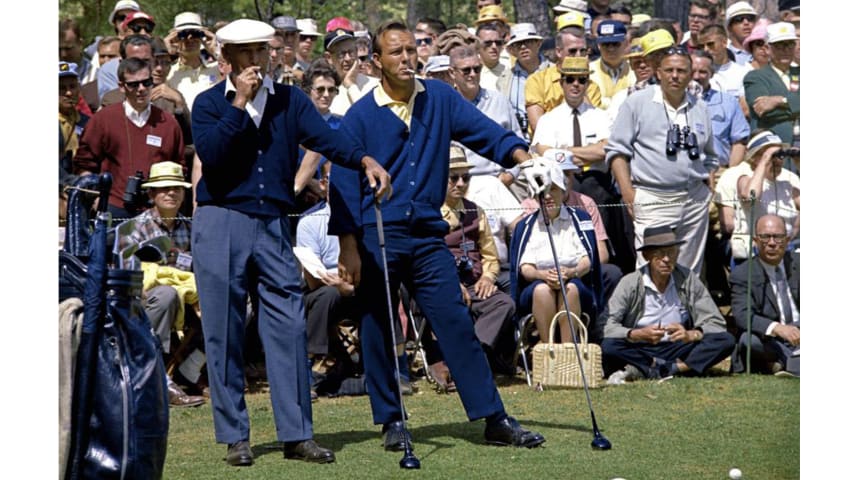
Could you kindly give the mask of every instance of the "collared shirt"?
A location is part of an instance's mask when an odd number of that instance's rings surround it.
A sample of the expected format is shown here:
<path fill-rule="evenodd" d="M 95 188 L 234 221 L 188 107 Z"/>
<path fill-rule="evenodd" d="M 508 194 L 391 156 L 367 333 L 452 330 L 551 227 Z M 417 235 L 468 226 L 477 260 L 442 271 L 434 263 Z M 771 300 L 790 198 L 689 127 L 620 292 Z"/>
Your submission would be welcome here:
<path fill-rule="evenodd" d="M 766 336 L 771 336 L 775 327 L 781 323 L 785 324 L 783 302 L 788 300 L 792 313 L 793 324 L 800 325 L 800 319 L 799 310 L 792 297 L 782 262 L 776 266 L 770 265 L 760 258 L 756 257 L 766 274 L 768 278 L 777 303 L 776 307 L 780 315 L 780 321 L 774 321 L 770 323 L 765 333 Z M 777 275 L 778 270 L 785 281 L 786 289 L 785 293 L 778 290 Z"/>
<path fill-rule="evenodd" d="M 380 81 L 376 78 L 359 73 L 358 72 L 355 83 L 346 88 L 341 87 L 339 94 L 335 96 L 330 105 L 330 111 L 337 115 L 344 116 L 352 105 L 376 86 L 380 85 Z"/>
<path fill-rule="evenodd" d="M 748 139 L 750 132 L 750 127 L 736 98 L 730 95 L 711 88 L 704 92 L 702 98 L 707 104 L 714 134 L 714 141 L 719 163 L 724 166 L 728 164 L 732 145 L 737 142 Z"/>
<path fill-rule="evenodd" d="M 506 73 L 504 72 L 510 68 L 500 61 L 493 67 L 491 69 L 484 64 L 481 74 L 480 81 L 480 87 L 495 90 L 498 90 L 498 81 L 500 77 Z"/>
<path fill-rule="evenodd" d="M 735 97 L 744 97 L 744 86 L 743 82 L 744 76 L 753 69 L 748 65 L 741 65 L 735 62 L 730 61 L 722 65 L 717 66 L 716 71 L 711 80 L 712 84 L 716 90 L 729 94 Z"/>
<path fill-rule="evenodd" d="M 637 321 L 637 328 L 642 328 L 653 325 L 659 325 L 663 327 L 673 324 L 682 324 L 688 317 L 687 307 L 682 304 L 679 298 L 672 274 L 668 280 L 664 292 L 659 292 L 651 277 L 648 264 L 641 267 L 644 290 L 644 299 L 643 316 Z M 661 341 L 670 341 L 669 335 L 665 335 Z"/>
<path fill-rule="evenodd" d="M 550 111 L 564 102 L 564 93 L 559 81 L 561 76 L 558 69 L 554 64 L 542 70 L 531 74 L 527 80 L 525 86 L 525 96 L 526 106 L 539 105 L 546 112 Z M 600 107 L 602 95 L 598 85 L 593 82 L 589 82 L 586 91 L 586 101 L 595 106 Z"/>
<path fill-rule="evenodd" d="M 553 219 L 550 227 L 554 237 L 555 246 L 560 266 L 567 267 L 576 267 L 581 260 L 588 255 L 576 230 L 567 207 L 563 206 L 557 218 Z M 525 264 L 532 264 L 538 269 L 547 269 L 554 268 L 554 260 L 547 231 L 542 217 L 538 217 L 536 224 L 532 227 L 529 240 L 519 261 L 520 265 Z"/>
<path fill-rule="evenodd" d="M 170 230 L 156 208 L 150 208 L 133 218 L 134 230 L 128 235 L 120 239 L 119 244 L 122 249 L 134 244 L 140 244 L 146 241 L 159 236 L 167 236 L 172 242 L 172 248 L 167 254 L 166 259 L 161 264 L 189 270 L 189 266 L 183 267 L 179 264 L 179 254 L 191 252 L 191 221 L 179 213 Z"/>
<path fill-rule="evenodd" d="M 683 96 L 682 102 L 679 106 L 674 107 L 663 98 L 663 92 L 660 87 L 654 89 L 654 92 L 651 100 L 656 103 L 663 104 L 670 124 L 677 124 L 681 127 L 688 126 L 687 117 L 687 110 L 689 106 L 689 97 L 687 94 Z"/>
<path fill-rule="evenodd" d="M 769 63 L 769 64 L 773 70 L 780 78 L 789 90 L 791 87 L 791 79 L 788 71 L 784 72 L 773 65 L 773 63 Z"/>
<path fill-rule="evenodd" d="M 203 64 L 196 68 L 183 64 L 179 60 L 171 69 L 167 78 L 166 83 L 172 88 L 180 92 L 184 97 L 188 109 L 192 112 L 192 107 L 195 99 L 198 94 L 214 85 L 219 81 L 220 75 L 218 67 L 216 64 L 207 65 Z"/>
<path fill-rule="evenodd" d="M 482 276 L 486 276 L 494 281 L 497 277 L 500 271 L 498 252 L 496 248 L 488 221 L 484 212 L 481 208 L 478 208 L 478 237 L 477 246 L 481 256 L 482 272 Z M 452 204 L 448 204 L 446 198 L 446 202 L 441 206 L 441 213 L 443 218 L 449 225 L 451 232 L 460 228 L 460 219 L 457 212 L 461 211 L 465 208 L 463 202 L 459 200 Z"/>
<path fill-rule="evenodd" d="M 532 141 L 532 145 L 538 144 L 554 148 L 567 148 L 573 146 L 574 133 L 572 108 L 564 101 L 561 105 L 543 115 L 540 119 Z M 582 146 L 593 144 L 606 139 L 610 136 L 611 123 L 607 113 L 586 103 L 582 103 L 578 108 L 579 112 L 579 123 L 581 131 Z M 607 162 L 601 161 L 588 165 L 594 169 L 607 172 L 608 168 Z"/>
<path fill-rule="evenodd" d="M 246 111 L 250 116 L 256 126 L 259 127 L 262 119 L 267 100 L 267 95 L 274 95 L 274 91 L 273 82 L 268 75 L 265 75 L 261 87 L 256 93 L 254 98 L 247 102 L 246 107 Z M 230 92 L 236 93 L 236 88 L 230 79 L 230 75 L 226 77 L 225 94 L 227 99 Z"/>
<path fill-rule="evenodd" d="M 329 204 L 324 202 L 323 207 L 307 214 L 299 219 L 296 232 L 296 246 L 308 248 L 318 257 L 328 272 L 337 273 L 338 258 L 340 254 L 338 236 L 328 234 L 328 223 L 330 212 Z"/>
<path fill-rule="evenodd" d="M 410 126 L 412 113 L 416 96 L 426 90 L 420 80 L 415 79 L 415 87 L 411 96 L 407 102 L 398 101 L 391 98 L 381 85 L 374 90 L 374 99 L 379 107 L 388 106 L 391 111 L 402 121 L 406 124 L 408 129 Z"/>
<path fill-rule="evenodd" d="M 601 108 L 606 109 L 610 106 L 613 97 L 619 92 L 628 88 L 636 83 L 636 77 L 633 71 L 631 70 L 627 61 L 622 61 L 616 69 L 609 66 L 600 58 L 590 64 L 590 80 L 598 85 L 601 92 Z"/>
<path fill-rule="evenodd" d="M 133 108 L 127 100 L 123 101 L 124 112 L 127 118 L 135 125 L 140 128 L 144 126 L 147 122 L 150 116 L 151 112 L 151 106 L 150 102 L 142 112 L 139 112 Z"/>
<path fill-rule="evenodd" d="M 753 59 L 752 55 L 748 51 L 741 49 L 736 48 L 732 43 L 731 40 L 728 40 L 727 48 L 732 52 L 735 58 L 735 62 L 741 65 L 745 65 L 751 63 Z"/>

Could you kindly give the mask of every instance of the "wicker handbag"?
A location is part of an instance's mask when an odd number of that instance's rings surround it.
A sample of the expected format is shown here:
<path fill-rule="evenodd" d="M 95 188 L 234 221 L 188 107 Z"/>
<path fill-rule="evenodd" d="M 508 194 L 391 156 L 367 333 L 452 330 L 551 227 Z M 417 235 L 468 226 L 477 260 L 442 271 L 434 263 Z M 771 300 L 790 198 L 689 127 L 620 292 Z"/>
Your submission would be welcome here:
<path fill-rule="evenodd" d="M 564 309 L 553 317 L 549 331 L 548 342 L 542 341 L 533 348 L 533 382 L 543 387 L 556 387 L 583 388 L 583 383 L 575 343 L 567 343 L 555 344 L 553 340 L 556 326 L 560 317 L 567 315 Z M 569 317 L 576 325 L 576 331 L 579 337 L 580 356 L 589 389 L 605 386 L 602 364 L 602 355 L 600 346 L 595 344 L 588 344 L 587 328 L 579 318 L 570 312 Z"/>

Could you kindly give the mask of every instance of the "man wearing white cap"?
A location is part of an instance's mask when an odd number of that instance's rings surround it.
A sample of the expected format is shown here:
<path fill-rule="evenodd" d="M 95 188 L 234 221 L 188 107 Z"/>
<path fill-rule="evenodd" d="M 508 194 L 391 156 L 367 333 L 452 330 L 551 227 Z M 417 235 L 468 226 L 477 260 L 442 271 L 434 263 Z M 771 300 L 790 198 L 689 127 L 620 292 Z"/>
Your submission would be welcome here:
<path fill-rule="evenodd" d="M 317 29 L 317 21 L 311 18 L 296 19 L 297 26 L 299 30 L 299 40 L 296 51 L 297 68 L 306 71 L 313 60 L 313 51 L 315 43 L 318 38 L 322 36 Z"/>
<path fill-rule="evenodd" d="M 441 80 L 453 86 L 454 83 L 450 73 L 450 57 L 446 55 L 437 55 L 428 57 L 427 61 L 423 68 L 424 78 Z"/>
<path fill-rule="evenodd" d="M 543 37 L 538 34 L 534 25 L 530 23 L 519 23 L 511 27 L 510 39 L 507 44 L 507 49 L 516 59 L 516 63 L 510 70 L 510 76 L 499 79 L 498 86 L 499 91 L 508 97 L 513 108 L 521 129 L 526 140 L 530 139 L 528 131 L 528 118 L 525 100 L 525 84 L 528 77 L 533 73 L 547 68 L 550 64 L 539 52 Z"/>
<path fill-rule="evenodd" d="M 799 118 L 800 67 L 793 65 L 798 38 L 794 25 L 786 22 L 779 22 L 767 26 L 767 42 L 770 48 L 770 62 L 762 68 L 749 72 L 744 78 L 745 98 L 750 108 L 750 124 L 752 129 L 761 128 L 769 128 L 781 138 L 784 143 L 792 144 L 794 140 L 794 127 Z"/>
<path fill-rule="evenodd" d="M 208 52 L 213 52 L 214 34 L 201 24 L 201 18 L 199 14 L 194 12 L 182 12 L 175 16 L 173 28 L 165 39 L 168 45 L 171 41 L 177 48 L 179 58 L 171 70 L 167 78 L 168 85 L 181 93 L 186 101 L 188 109 L 191 111 L 196 96 L 219 81 L 219 72 L 215 62 L 206 64 L 202 55 L 202 49 L 203 43 Z"/>
<path fill-rule="evenodd" d="M 726 21 L 725 25 L 729 35 L 730 43 L 728 47 L 735 57 L 736 63 L 743 65 L 752 62 L 752 57 L 748 51 L 743 47 L 743 42 L 750 34 L 758 18 L 758 14 L 751 4 L 745 1 L 738 1 L 729 6 L 726 10 Z"/>
<path fill-rule="evenodd" d="M 268 43 L 273 36 L 273 26 L 259 21 L 239 18 L 216 32 L 224 60 L 230 64 L 230 74 L 221 82 L 198 95 L 192 117 L 194 139 L 201 164 L 201 176 L 197 184 L 193 243 L 198 287 L 202 311 L 216 441 L 228 444 L 227 464 L 246 467 L 254 462 L 250 444 L 250 425 L 244 397 L 243 347 L 248 293 L 257 292 L 259 334 L 265 348 L 267 370 L 278 441 L 284 442 L 284 457 L 322 463 L 334 462 L 334 453 L 315 444 L 313 437 L 309 371 L 305 341 L 306 335 L 299 271 L 290 243 L 289 213 L 295 210 L 294 180 L 300 144 L 316 151 L 337 164 L 360 171 L 381 198 L 390 192 L 388 175 L 366 151 L 330 129 L 307 96 L 297 88 L 272 82 L 267 69 L 269 60 Z"/>

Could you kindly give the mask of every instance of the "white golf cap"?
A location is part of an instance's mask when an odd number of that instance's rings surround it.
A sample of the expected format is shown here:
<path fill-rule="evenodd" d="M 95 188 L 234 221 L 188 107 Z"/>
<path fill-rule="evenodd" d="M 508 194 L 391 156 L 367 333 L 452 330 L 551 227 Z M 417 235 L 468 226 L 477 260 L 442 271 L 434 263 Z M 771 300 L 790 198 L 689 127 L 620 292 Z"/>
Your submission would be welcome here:
<path fill-rule="evenodd" d="M 201 18 L 199 14 L 194 12 L 183 12 L 176 15 L 174 21 L 174 27 L 175 31 L 192 30 L 196 30 L 204 28 L 201 22 Z"/>
<path fill-rule="evenodd" d="M 136 1 L 132 0 L 118 0 L 108 18 L 111 25 L 115 23 L 114 22 L 115 14 L 119 11 L 123 10 L 127 10 L 140 11 L 141 9 L 139 5 Z"/>
<path fill-rule="evenodd" d="M 273 38 L 275 31 L 273 27 L 267 23 L 256 20 L 248 19 L 238 19 L 230 23 L 218 30 L 216 34 L 217 40 L 221 45 L 230 44 L 263 43 L 267 43 Z"/>
<path fill-rule="evenodd" d="M 317 23 L 315 19 L 309 18 L 302 19 L 296 19 L 297 27 L 299 28 L 301 36 L 310 36 L 319 37 L 323 35 L 319 32 L 317 28 Z"/>
<path fill-rule="evenodd" d="M 745 1 L 738 1 L 729 6 L 726 10 L 726 20 L 725 25 L 728 27 L 732 19 L 739 16 L 746 15 L 753 16 L 755 20 L 758 16 L 757 12 L 751 4 Z"/>
<path fill-rule="evenodd" d="M 427 61 L 425 65 L 423 70 L 425 74 L 430 73 L 441 72 L 446 71 L 450 69 L 450 57 L 446 55 L 439 55 L 435 56 L 430 56 Z"/>
<path fill-rule="evenodd" d="M 562 0 L 552 9 L 556 12 L 567 12 L 572 10 L 582 12 L 586 12 L 588 7 L 586 1 L 582 0 Z"/>
<path fill-rule="evenodd" d="M 543 37 L 538 34 L 533 23 L 518 23 L 511 27 L 510 34 L 510 38 L 506 45 L 509 46 L 515 43 L 529 39 L 542 40 Z"/>
<path fill-rule="evenodd" d="M 797 40 L 798 38 L 794 25 L 787 22 L 779 22 L 768 25 L 766 29 L 767 41 L 769 43 L 773 43 L 790 40 Z"/>

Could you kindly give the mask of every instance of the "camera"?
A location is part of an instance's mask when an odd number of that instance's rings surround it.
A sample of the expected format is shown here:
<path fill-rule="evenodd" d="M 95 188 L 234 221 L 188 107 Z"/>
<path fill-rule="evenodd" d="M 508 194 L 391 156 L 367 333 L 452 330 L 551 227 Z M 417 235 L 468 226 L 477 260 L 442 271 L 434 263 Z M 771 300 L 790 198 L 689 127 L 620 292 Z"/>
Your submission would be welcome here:
<path fill-rule="evenodd" d="M 135 215 L 148 207 L 148 197 L 142 188 L 142 184 L 146 181 L 142 171 L 137 171 L 135 175 L 128 177 L 127 184 L 122 198 L 125 210 L 130 214 Z"/>

